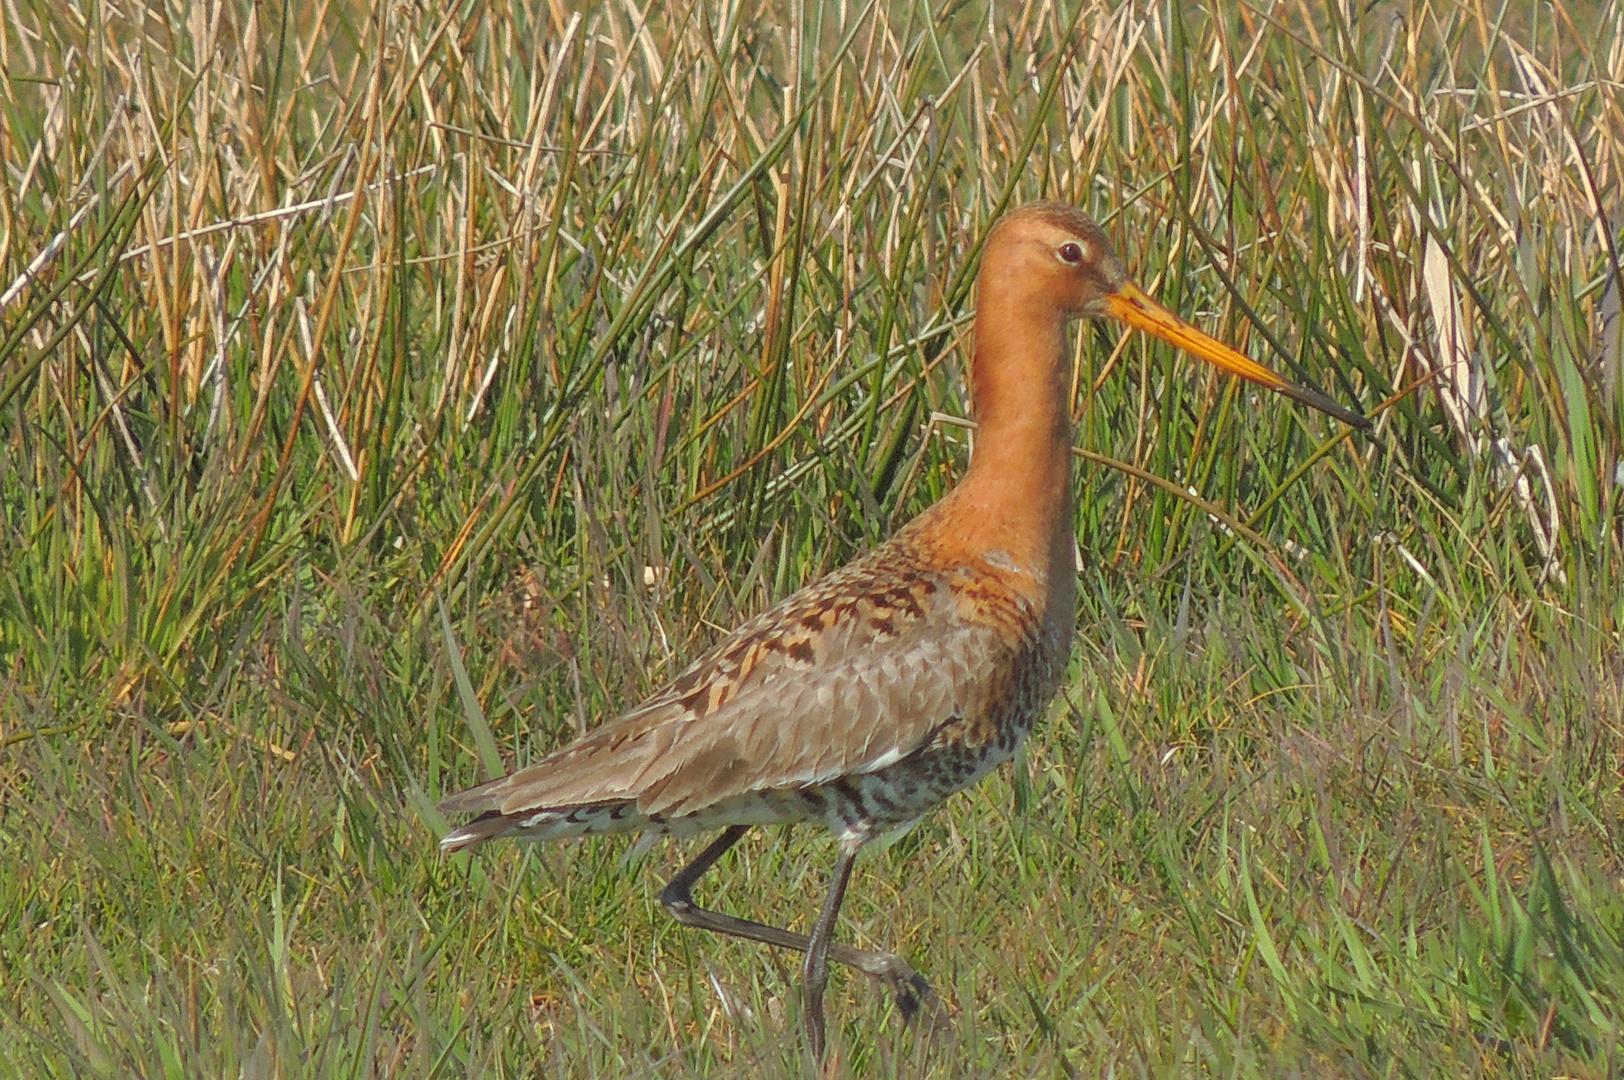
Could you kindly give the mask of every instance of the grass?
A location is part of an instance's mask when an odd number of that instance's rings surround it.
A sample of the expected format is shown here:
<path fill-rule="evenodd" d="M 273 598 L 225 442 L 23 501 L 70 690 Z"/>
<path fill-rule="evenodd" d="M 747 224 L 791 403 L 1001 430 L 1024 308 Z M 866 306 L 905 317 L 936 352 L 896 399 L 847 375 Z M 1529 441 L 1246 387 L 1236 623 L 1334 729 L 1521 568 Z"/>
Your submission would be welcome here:
<path fill-rule="evenodd" d="M 0 327 L 0 1076 L 801 1076 L 794 959 L 672 926 L 654 896 L 685 851 L 599 841 L 440 858 L 436 797 L 545 752 L 653 688 L 723 629 L 871 545 L 948 488 L 967 461 L 962 380 L 978 240 L 1003 206 L 1047 194 L 1099 215 L 1150 292 L 1261 358 L 1379 417 L 1369 439 L 1200 371 L 1159 345 L 1087 325 L 1077 333 L 1083 611 L 1069 685 L 1025 757 L 860 866 L 842 933 L 915 959 L 945 994 L 953 1027 L 923 1045 L 876 990 L 836 972 L 830 1001 L 837 1076 L 1616 1076 L 1624 1066 L 1624 512 L 1618 219 L 1624 10 L 1613 4 L 970 4 L 618 3 L 584 6 L 8 2 L 1 41 Z M 719 867 L 705 895 L 723 908 L 805 927 L 833 856 L 827 839 L 804 829 L 757 834 Z"/>

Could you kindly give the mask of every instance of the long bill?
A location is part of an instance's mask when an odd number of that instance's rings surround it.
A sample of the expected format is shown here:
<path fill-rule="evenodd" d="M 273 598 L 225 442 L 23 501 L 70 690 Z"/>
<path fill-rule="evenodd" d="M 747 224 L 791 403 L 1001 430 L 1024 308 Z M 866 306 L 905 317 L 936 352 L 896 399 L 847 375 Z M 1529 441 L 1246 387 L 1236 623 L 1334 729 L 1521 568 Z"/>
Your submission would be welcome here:
<path fill-rule="evenodd" d="M 1369 419 L 1342 406 L 1319 393 L 1297 385 L 1206 334 L 1156 302 L 1135 284 L 1129 282 L 1104 298 L 1103 312 L 1110 317 L 1162 339 L 1220 368 L 1329 415 L 1351 426 L 1368 430 L 1372 425 Z"/>

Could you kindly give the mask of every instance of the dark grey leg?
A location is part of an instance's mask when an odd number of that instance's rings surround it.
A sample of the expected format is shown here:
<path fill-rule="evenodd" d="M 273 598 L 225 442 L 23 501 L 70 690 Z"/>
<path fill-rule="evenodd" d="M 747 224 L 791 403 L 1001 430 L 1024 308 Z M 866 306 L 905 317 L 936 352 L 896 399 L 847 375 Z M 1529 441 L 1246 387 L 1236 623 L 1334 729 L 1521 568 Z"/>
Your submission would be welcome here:
<path fill-rule="evenodd" d="M 693 900 L 691 892 L 698 879 L 747 833 L 749 826 L 731 826 L 678 873 L 658 895 L 669 914 L 681 924 L 809 954 L 812 938 L 791 931 L 701 908 Z M 934 1002 L 935 996 L 927 981 L 898 955 L 859 949 L 828 940 L 830 934 L 825 933 L 823 947 L 827 959 L 855 969 L 886 983 L 896 995 L 898 1007 L 906 1020 L 913 1020 L 923 1003 Z M 844 875 L 849 880 L 849 864 Z"/>
<path fill-rule="evenodd" d="M 828 975 L 828 961 L 833 931 L 853 869 L 857 848 L 842 844 L 841 849 L 821 912 L 809 940 L 803 970 L 803 1016 L 814 1061 L 822 1062 L 826 1045 L 823 997 Z"/>

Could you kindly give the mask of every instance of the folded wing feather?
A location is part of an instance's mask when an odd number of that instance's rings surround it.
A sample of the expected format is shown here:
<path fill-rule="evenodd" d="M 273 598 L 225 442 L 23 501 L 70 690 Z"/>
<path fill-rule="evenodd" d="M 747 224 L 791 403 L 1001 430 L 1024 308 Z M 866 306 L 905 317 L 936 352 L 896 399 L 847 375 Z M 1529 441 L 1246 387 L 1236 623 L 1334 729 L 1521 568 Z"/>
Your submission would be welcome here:
<path fill-rule="evenodd" d="M 680 817 L 747 792 L 803 786 L 883 767 L 923 747 L 952 719 L 976 715 L 986 704 L 977 700 L 1001 660 L 999 636 L 991 627 L 965 622 L 944 583 L 886 545 L 746 623 L 648 701 L 524 770 L 450 797 L 441 806 L 446 812 L 499 812 L 505 815 L 634 798 L 643 813 Z"/>

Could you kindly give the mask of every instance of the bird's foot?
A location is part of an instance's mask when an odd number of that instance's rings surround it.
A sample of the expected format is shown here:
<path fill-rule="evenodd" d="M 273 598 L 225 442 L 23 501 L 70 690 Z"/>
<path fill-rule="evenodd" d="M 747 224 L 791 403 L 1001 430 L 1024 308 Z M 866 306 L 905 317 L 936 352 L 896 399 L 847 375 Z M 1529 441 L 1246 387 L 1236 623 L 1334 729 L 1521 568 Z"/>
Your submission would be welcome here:
<path fill-rule="evenodd" d="M 924 976 L 896 954 L 846 949 L 838 959 L 885 984 L 893 992 L 898 1010 L 907 1024 L 923 1023 L 927 1031 L 946 1026 L 947 1016 L 936 993 Z"/>
<path fill-rule="evenodd" d="M 911 972 L 905 977 L 888 981 L 895 996 L 898 1009 L 906 1022 L 912 1023 L 924 1008 L 933 1011 L 939 1009 L 939 1002 L 934 990 L 923 976 L 916 972 Z"/>

